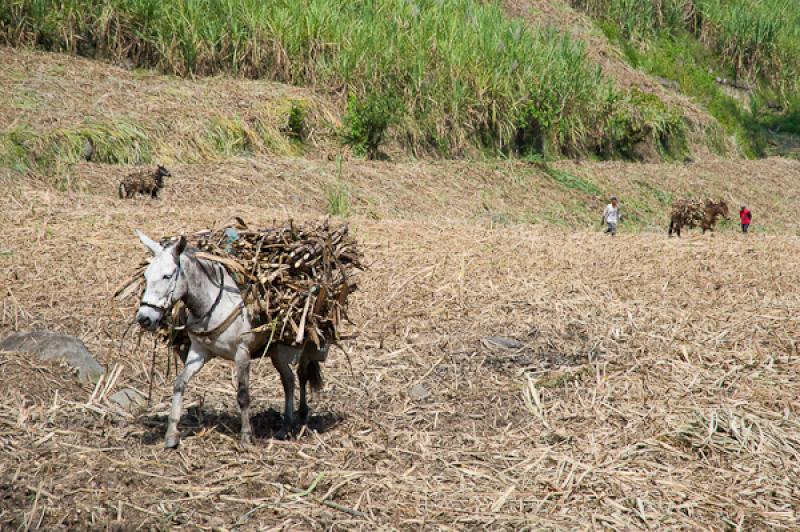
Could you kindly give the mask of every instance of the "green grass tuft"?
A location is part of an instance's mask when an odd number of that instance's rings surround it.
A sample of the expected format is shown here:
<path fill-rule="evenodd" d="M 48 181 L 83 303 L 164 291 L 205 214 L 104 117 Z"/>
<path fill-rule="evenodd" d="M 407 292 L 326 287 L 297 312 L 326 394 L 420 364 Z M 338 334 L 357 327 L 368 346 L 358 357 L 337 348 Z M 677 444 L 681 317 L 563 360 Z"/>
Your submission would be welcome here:
<path fill-rule="evenodd" d="M 240 119 L 221 116 L 211 118 L 206 130 L 207 139 L 213 149 L 213 153 L 227 157 L 248 156 L 253 154 L 259 142 L 259 134 Z"/>
<path fill-rule="evenodd" d="M 602 190 L 592 182 L 586 179 L 549 166 L 545 168 L 545 173 L 558 183 L 566 188 L 578 191 L 593 196 L 598 196 L 602 194 Z"/>
<path fill-rule="evenodd" d="M 337 216 L 345 218 L 349 216 L 351 212 L 351 195 L 348 187 L 343 181 L 338 181 L 333 185 L 329 186 L 326 192 L 327 204 L 327 213 L 332 216 Z"/>
<path fill-rule="evenodd" d="M 301 141 L 305 141 L 307 134 L 307 127 L 306 123 L 307 117 L 307 110 L 304 102 L 297 100 L 292 100 L 288 118 L 287 129 L 289 134 L 295 139 Z"/>
<path fill-rule="evenodd" d="M 94 148 L 93 161 L 112 164 L 140 164 L 152 161 L 152 146 L 149 133 L 134 123 L 118 120 L 110 123 L 87 122 L 74 128 L 52 130 L 43 134 L 24 127 L 19 127 L 0 135 L 0 164 L 20 173 L 32 170 L 50 174 L 57 173 L 62 166 L 77 162 L 81 159 L 88 141 Z"/>

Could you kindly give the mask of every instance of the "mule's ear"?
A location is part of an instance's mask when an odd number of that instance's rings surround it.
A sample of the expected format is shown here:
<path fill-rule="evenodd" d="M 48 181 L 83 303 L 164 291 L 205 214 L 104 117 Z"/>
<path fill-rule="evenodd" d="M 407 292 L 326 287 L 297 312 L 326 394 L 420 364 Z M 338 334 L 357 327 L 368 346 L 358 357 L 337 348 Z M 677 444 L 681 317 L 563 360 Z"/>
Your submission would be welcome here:
<path fill-rule="evenodd" d="M 182 254 L 186 247 L 187 241 L 185 236 L 181 235 L 178 241 L 173 248 L 173 253 L 176 259 Z"/>
<path fill-rule="evenodd" d="M 141 241 L 144 245 L 153 255 L 157 255 L 163 251 L 163 247 L 159 244 L 137 229 L 135 232 Z"/>

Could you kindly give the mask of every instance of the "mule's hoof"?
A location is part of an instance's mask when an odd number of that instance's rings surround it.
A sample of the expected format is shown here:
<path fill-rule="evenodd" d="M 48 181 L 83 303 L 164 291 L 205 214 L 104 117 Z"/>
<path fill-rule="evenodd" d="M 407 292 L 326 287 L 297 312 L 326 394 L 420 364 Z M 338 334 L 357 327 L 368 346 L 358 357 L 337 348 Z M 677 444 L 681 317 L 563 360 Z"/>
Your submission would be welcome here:
<path fill-rule="evenodd" d="M 298 421 L 304 423 L 307 421 L 310 412 L 308 408 L 304 409 L 300 408 L 302 409 L 298 409 L 297 415 L 298 417 Z"/>
<path fill-rule="evenodd" d="M 179 438 L 176 436 L 169 436 L 169 435 L 165 437 L 165 441 L 164 445 L 165 449 L 174 449 L 178 447 L 179 443 Z"/>
<path fill-rule="evenodd" d="M 278 432 L 273 435 L 275 439 L 284 441 L 289 439 L 290 436 L 290 432 L 284 427 L 285 428 L 281 428 Z"/>
<path fill-rule="evenodd" d="M 250 433 L 241 433 L 240 436 L 240 444 L 243 446 L 250 446 L 252 443 L 252 438 Z"/>

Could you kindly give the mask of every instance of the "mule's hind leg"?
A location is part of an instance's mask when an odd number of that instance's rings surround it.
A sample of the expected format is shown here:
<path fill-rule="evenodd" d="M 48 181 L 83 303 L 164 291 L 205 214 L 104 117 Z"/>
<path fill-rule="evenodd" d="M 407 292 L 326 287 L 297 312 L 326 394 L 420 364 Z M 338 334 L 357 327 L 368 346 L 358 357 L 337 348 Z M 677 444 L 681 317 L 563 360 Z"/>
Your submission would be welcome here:
<path fill-rule="evenodd" d="M 285 397 L 285 403 L 283 420 L 281 430 L 275 434 L 275 438 L 281 440 L 285 439 L 291 434 L 294 427 L 294 374 L 290 365 L 290 358 L 275 354 L 271 359 L 274 366 L 280 375 Z"/>
<path fill-rule="evenodd" d="M 298 411 L 300 418 L 304 420 L 308 418 L 309 409 L 307 401 L 307 388 L 309 384 L 313 390 L 321 390 L 323 385 L 320 363 L 316 358 L 310 358 L 318 355 L 318 349 L 314 344 L 310 343 L 305 346 L 300 362 L 298 365 L 298 375 L 300 383 L 300 405 Z"/>
<path fill-rule="evenodd" d="M 307 386 L 309 379 L 309 367 L 310 361 L 304 358 L 303 357 L 298 365 L 298 375 L 300 386 L 300 404 L 298 408 L 298 415 L 301 421 L 305 421 L 307 418 L 309 413 L 309 409 L 307 401 Z"/>
<path fill-rule="evenodd" d="M 313 378 L 312 373 L 312 362 L 308 356 L 316 352 L 316 347 L 313 343 L 309 342 L 303 348 L 298 365 L 297 373 L 300 385 L 300 404 L 298 410 L 299 419 L 303 421 L 307 419 L 309 412 L 307 397 L 307 388 L 309 380 Z"/>
<path fill-rule="evenodd" d="M 237 371 L 238 382 L 237 401 L 240 408 L 241 422 L 240 440 L 242 445 L 249 445 L 251 442 L 252 429 L 251 428 L 249 410 L 250 404 L 249 385 L 250 363 L 250 352 L 244 343 L 238 347 L 235 357 L 235 363 Z"/>
<path fill-rule="evenodd" d="M 168 425 L 165 437 L 165 448 L 177 448 L 179 441 L 177 427 L 180 419 L 182 408 L 182 396 L 188 383 L 192 376 L 200 370 L 206 361 L 206 355 L 195 349 L 193 344 L 189 350 L 184 368 L 177 377 L 175 382 L 171 408 L 168 420 Z"/>

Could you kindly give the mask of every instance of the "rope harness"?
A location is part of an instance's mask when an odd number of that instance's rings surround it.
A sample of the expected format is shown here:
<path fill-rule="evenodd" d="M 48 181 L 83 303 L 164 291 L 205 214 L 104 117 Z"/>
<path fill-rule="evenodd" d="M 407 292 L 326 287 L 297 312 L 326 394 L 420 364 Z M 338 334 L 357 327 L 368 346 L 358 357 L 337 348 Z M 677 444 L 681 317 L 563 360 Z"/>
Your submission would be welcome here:
<path fill-rule="evenodd" d="M 243 300 L 232 311 L 221 323 L 211 329 L 207 329 L 193 328 L 193 325 L 187 322 L 185 325 L 178 327 L 171 327 L 172 331 L 185 329 L 190 333 L 196 336 L 208 338 L 213 337 L 225 331 L 235 320 L 245 307 Z M 143 297 L 139 305 L 142 306 L 152 308 L 161 312 L 163 316 L 167 316 L 177 301 L 174 301 L 174 294 L 177 287 L 178 280 L 183 271 L 180 260 L 178 258 L 176 271 L 171 278 L 172 285 L 168 295 L 166 305 L 162 305 L 145 301 Z M 214 301 L 207 311 L 199 318 L 194 321 L 195 325 L 210 318 L 214 311 L 221 301 L 224 291 L 224 267 L 216 264 L 212 264 L 212 268 L 218 272 L 219 282 L 219 290 Z M 210 278 L 211 276 L 206 269 L 202 262 L 198 260 L 198 264 Z M 193 260 L 190 256 L 188 260 Z"/>

